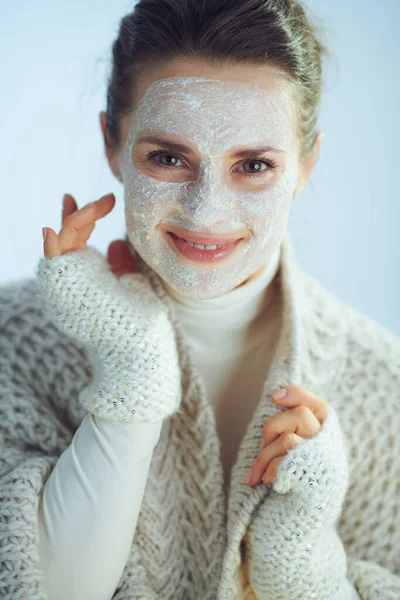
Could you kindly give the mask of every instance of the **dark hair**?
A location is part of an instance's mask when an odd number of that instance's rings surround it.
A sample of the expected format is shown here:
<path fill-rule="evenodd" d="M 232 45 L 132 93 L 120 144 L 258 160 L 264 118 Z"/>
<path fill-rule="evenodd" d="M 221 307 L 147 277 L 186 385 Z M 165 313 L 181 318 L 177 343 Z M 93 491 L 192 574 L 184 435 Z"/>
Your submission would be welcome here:
<path fill-rule="evenodd" d="M 112 46 L 112 69 L 108 84 L 107 96 L 106 145 L 116 147 L 120 142 L 120 118 L 131 113 L 135 108 L 135 90 L 141 72 L 164 64 L 175 59 L 203 59 L 217 67 L 233 64 L 254 65 L 266 65 L 276 68 L 293 86 L 293 100 L 301 143 L 301 155 L 311 155 L 314 145 L 318 109 L 320 101 L 322 81 L 321 54 L 330 52 L 317 39 L 315 26 L 311 24 L 302 5 L 296 0 L 140 0 L 135 6 L 133 11 L 121 20 L 118 35 Z"/>

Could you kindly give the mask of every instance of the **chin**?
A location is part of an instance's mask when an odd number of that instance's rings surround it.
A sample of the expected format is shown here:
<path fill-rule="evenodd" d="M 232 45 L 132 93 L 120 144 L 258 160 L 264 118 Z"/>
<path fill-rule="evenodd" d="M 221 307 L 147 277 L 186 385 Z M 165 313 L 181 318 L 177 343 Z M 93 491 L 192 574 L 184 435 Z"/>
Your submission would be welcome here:
<path fill-rule="evenodd" d="M 200 286 L 194 289 L 189 290 L 186 285 L 179 285 L 179 283 L 170 281 L 158 273 L 159 275 L 167 285 L 180 295 L 187 298 L 193 299 L 204 300 L 216 298 L 220 297 L 228 293 L 236 287 L 236 286 L 229 287 L 228 289 L 224 289 L 212 290 Z"/>

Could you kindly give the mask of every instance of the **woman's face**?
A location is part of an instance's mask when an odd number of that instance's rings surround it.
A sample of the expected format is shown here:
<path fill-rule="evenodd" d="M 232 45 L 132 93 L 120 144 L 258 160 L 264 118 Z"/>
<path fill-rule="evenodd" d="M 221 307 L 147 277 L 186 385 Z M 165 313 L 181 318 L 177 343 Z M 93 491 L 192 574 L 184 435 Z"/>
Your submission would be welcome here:
<path fill-rule="evenodd" d="M 140 82 L 137 108 L 122 124 L 122 146 L 116 159 L 123 183 L 127 234 L 132 244 L 147 264 L 175 290 L 188 297 L 211 298 L 219 296 L 240 285 L 263 267 L 278 249 L 286 233 L 291 202 L 303 179 L 302 166 L 299 161 L 299 140 L 287 83 L 271 69 L 235 67 L 218 70 L 205 66 L 200 69 L 186 63 L 173 63 L 156 73 L 147 74 Z M 241 239 L 235 249 L 222 260 L 199 261 L 179 252 L 170 229 L 186 234 L 185 239 L 190 240 L 190 232 Z"/>

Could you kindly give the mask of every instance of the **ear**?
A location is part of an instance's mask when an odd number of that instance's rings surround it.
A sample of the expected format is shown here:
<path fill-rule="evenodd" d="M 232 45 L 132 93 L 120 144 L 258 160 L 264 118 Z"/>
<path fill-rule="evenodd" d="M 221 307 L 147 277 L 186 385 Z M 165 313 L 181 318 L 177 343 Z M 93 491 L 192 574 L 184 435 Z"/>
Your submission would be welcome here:
<path fill-rule="evenodd" d="M 107 122 L 107 116 L 105 112 L 101 111 L 99 115 L 100 125 L 105 146 L 105 151 L 106 157 L 112 172 L 116 176 L 119 181 L 123 181 L 120 173 L 118 164 L 116 158 L 116 153 L 115 149 L 111 146 L 111 142 L 107 145 L 106 141 L 109 141 L 109 138 L 106 126 Z"/>
<path fill-rule="evenodd" d="M 325 136 L 325 132 L 317 132 L 315 136 L 313 152 L 311 156 L 307 157 L 302 157 L 300 165 L 300 172 L 296 188 L 293 195 L 293 198 L 302 191 L 309 179 L 319 156 L 321 146 Z"/>

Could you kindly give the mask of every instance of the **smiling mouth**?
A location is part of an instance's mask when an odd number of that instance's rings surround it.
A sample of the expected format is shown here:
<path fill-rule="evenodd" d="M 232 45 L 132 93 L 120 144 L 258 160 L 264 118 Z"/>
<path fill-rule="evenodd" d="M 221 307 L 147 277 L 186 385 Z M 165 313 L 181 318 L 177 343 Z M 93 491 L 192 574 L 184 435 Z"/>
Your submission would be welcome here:
<path fill-rule="evenodd" d="M 182 258 L 188 261 L 209 264 L 220 262 L 236 253 L 236 250 L 244 244 L 244 238 L 239 238 L 233 241 L 226 242 L 222 244 L 209 244 L 207 245 L 194 243 L 186 240 L 169 231 L 165 231 L 164 235 L 175 252 Z"/>
<path fill-rule="evenodd" d="M 192 246 L 199 249 L 213 249 L 231 245 L 245 238 L 241 231 L 236 234 L 227 234 L 213 235 L 205 233 L 200 233 L 179 228 L 174 227 L 169 230 L 165 229 L 166 233 L 174 238 L 183 240 Z"/>
<path fill-rule="evenodd" d="M 174 232 L 166 232 L 173 237 L 175 239 L 181 239 L 188 243 L 188 244 L 194 248 L 196 248 L 202 250 L 214 250 L 225 247 L 233 243 L 231 242 L 226 242 L 222 244 L 201 244 L 193 242 L 188 239 L 184 238 L 182 238 L 173 233 Z"/>

